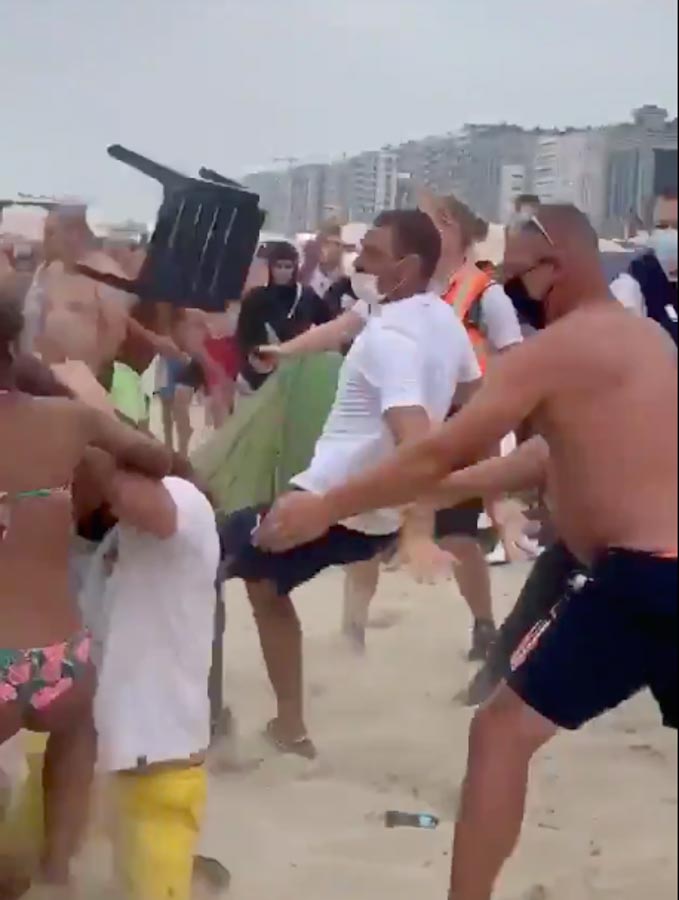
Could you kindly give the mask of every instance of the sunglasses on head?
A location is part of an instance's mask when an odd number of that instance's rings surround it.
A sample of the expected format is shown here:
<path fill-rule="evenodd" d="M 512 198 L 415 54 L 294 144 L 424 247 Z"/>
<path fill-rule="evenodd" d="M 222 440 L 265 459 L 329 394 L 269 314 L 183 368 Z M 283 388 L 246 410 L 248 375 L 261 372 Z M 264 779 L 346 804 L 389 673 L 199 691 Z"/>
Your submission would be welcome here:
<path fill-rule="evenodd" d="M 548 242 L 551 247 L 555 247 L 556 246 L 554 241 L 545 227 L 539 219 L 537 215 L 531 215 L 522 222 L 520 227 L 524 229 L 532 227 L 534 229 Z"/>

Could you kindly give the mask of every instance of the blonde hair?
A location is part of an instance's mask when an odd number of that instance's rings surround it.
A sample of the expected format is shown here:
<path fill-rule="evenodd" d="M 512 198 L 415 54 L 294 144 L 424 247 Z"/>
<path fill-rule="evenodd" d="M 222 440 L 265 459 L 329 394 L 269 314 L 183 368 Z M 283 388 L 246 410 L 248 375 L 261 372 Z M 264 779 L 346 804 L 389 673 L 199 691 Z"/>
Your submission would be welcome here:
<path fill-rule="evenodd" d="M 442 198 L 446 211 L 459 227 L 461 237 L 465 251 L 474 244 L 484 241 L 488 237 L 489 225 L 485 220 L 478 216 L 463 202 L 453 195 Z"/>

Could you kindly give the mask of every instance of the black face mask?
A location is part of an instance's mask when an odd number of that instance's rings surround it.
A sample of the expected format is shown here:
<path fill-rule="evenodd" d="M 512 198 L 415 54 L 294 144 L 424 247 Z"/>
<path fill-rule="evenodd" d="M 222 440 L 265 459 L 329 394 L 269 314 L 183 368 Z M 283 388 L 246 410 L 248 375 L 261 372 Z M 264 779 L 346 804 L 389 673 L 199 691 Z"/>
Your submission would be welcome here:
<path fill-rule="evenodd" d="M 545 304 L 532 298 L 526 288 L 521 276 L 508 280 L 504 286 L 505 291 L 511 300 L 521 323 L 528 325 L 537 330 L 543 330 L 547 325 Z"/>

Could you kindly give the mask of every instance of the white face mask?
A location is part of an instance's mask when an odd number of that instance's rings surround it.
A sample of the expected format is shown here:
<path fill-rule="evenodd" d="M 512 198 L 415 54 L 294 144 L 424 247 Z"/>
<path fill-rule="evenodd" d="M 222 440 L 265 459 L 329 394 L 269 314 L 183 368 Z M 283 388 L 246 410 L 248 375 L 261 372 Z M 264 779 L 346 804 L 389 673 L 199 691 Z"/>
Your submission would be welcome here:
<path fill-rule="evenodd" d="M 677 268 L 678 246 L 679 242 L 677 229 L 656 229 L 650 234 L 647 246 L 656 256 L 667 277 L 671 280 L 676 282 L 677 278 Z"/>
<path fill-rule="evenodd" d="M 352 290 L 359 300 L 364 300 L 371 308 L 376 308 L 385 298 L 385 294 L 380 293 L 378 286 L 378 280 L 377 276 L 366 273 L 355 272 L 351 277 Z"/>

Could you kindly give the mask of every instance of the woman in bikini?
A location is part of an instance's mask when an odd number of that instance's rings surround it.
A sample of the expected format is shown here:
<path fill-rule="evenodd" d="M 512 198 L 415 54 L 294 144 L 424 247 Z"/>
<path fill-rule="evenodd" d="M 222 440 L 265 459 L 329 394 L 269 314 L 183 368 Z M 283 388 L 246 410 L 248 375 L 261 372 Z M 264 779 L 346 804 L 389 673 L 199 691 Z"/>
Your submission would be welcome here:
<path fill-rule="evenodd" d="M 170 471 L 170 458 L 163 447 L 107 415 L 68 399 L 37 399 L 16 391 L 13 378 L 14 349 L 24 321 L 17 306 L 0 302 L 0 746 L 22 729 L 49 734 L 44 776 L 46 836 L 39 874 L 41 882 L 52 885 L 67 885 L 72 861 L 85 825 L 96 746 L 91 710 L 96 678 L 90 660 L 90 640 L 81 623 L 77 602 L 69 589 L 69 554 L 72 532 L 71 485 L 75 471 L 89 444 L 111 452 L 121 465 L 160 479 Z"/>

